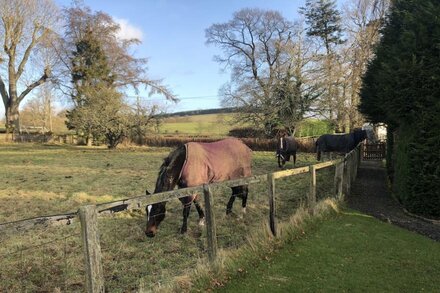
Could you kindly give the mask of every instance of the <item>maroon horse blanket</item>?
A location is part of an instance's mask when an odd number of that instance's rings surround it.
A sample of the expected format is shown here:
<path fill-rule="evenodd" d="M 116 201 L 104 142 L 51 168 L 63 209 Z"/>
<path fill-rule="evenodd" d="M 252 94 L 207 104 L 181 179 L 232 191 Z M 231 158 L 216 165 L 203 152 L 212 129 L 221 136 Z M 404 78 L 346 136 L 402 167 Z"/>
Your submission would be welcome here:
<path fill-rule="evenodd" d="M 196 186 L 207 183 L 217 182 L 244 177 L 251 176 L 251 167 L 252 151 L 243 142 L 238 139 L 232 138 L 228 138 L 217 142 L 205 143 L 192 142 L 185 144 L 186 150 L 186 159 L 182 169 L 180 179 L 189 187 Z"/>

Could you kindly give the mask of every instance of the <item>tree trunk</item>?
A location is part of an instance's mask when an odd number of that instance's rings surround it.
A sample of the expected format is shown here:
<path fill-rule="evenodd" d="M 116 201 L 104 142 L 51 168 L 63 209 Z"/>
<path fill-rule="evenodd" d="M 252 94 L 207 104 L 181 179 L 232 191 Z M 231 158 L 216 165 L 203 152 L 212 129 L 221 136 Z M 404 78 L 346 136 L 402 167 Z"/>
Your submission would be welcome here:
<path fill-rule="evenodd" d="M 92 147 L 93 140 L 93 136 L 90 134 L 88 134 L 86 138 L 86 142 L 88 147 Z"/>
<path fill-rule="evenodd" d="M 8 133 L 16 133 L 20 132 L 20 127 L 19 114 L 18 105 L 11 104 L 7 106 L 6 113 L 6 128 Z"/>

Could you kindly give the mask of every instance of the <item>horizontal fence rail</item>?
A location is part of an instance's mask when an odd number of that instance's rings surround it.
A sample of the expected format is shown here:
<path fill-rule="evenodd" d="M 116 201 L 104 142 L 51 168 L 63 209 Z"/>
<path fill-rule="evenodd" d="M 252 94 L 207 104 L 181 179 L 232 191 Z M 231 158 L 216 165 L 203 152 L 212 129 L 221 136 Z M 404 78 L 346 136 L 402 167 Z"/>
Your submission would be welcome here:
<path fill-rule="evenodd" d="M 193 195 L 196 193 L 203 194 L 203 186 L 197 186 L 147 195 L 138 196 L 121 200 L 106 203 L 96 204 L 98 215 L 111 214 L 134 209 L 139 209 L 145 206 Z M 29 230 L 37 226 L 42 226 L 44 227 L 60 225 L 69 225 L 78 220 L 77 212 L 69 212 L 69 213 L 36 217 L 27 219 L 4 223 L 0 224 L 0 232 L 13 231 L 19 231 L 21 232 Z M 233 187 L 258 183 L 267 182 L 268 178 L 268 174 L 264 174 L 215 183 L 210 183 L 209 186 L 213 188 L 218 187 Z M 273 178 L 278 179 L 286 177 L 310 172 L 310 166 L 274 172 L 273 173 Z M 315 164 L 315 170 L 326 168 L 337 164 L 343 161 L 343 159 L 339 159 Z"/>

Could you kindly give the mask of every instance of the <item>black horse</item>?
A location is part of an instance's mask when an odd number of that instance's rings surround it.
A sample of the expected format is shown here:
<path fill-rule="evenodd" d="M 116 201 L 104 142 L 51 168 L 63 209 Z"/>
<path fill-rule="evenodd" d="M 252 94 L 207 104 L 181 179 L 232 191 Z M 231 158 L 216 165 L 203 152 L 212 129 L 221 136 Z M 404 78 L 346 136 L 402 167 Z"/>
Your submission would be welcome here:
<path fill-rule="evenodd" d="M 317 160 L 320 161 L 322 152 L 335 152 L 344 154 L 349 152 L 355 148 L 359 143 L 367 138 L 368 134 L 366 130 L 358 129 L 354 129 L 352 133 L 346 134 L 324 134 L 318 138 L 315 144 L 315 150 L 317 154 Z"/>
<path fill-rule="evenodd" d="M 278 138 L 277 143 L 276 155 L 278 159 L 278 164 L 279 168 L 283 168 L 286 162 L 286 161 L 290 161 L 290 156 L 294 157 L 293 158 L 293 165 L 295 168 L 296 160 L 296 153 L 298 148 L 298 144 L 295 139 L 291 136 L 282 136 Z"/>
<path fill-rule="evenodd" d="M 166 191 L 173 190 L 176 185 L 180 188 L 192 187 L 201 185 L 207 183 L 217 182 L 251 176 L 251 160 L 252 152 L 244 143 L 237 139 L 230 138 L 211 143 L 203 143 L 191 142 L 177 148 L 168 155 L 160 168 L 155 188 L 154 193 L 158 193 Z M 147 226 L 145 232 L 146 236 L 150 237 L 154 237 L 157 231 L 159 225 L 165 217 L 166 207 L 166 202 L 160 202 L 147 207 Z M 204 217 L 204 213 L 197 200 L 197 195 L 179 198 L 183 205 L 183 221 L 180 232 L 184 234 L 187 230 L 187 222 L 192 202 L 195 205 L 199 215 L 200 222 L 203 222 Z M 243 210 L 245 213 L 248 191 L 248 186 L 243 186 L 232 187 L 232 195 L 227 205 L 226 210 L 227 214 L 231 213 L 233 204 L 236 197 L 241 197 Z"/>

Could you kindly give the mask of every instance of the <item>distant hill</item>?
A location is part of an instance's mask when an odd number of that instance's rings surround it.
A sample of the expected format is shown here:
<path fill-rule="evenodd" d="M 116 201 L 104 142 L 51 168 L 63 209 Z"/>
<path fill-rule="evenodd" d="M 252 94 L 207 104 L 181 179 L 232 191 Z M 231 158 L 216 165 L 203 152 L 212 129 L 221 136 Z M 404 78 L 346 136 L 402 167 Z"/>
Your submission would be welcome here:
<path fill-rule="evenodd" d="M 186 111 L 170 113 L 160 114 L 158 116 L 166 118 L 166 117 L 183 116 L 203 115 L 210 114 L 220 114 L 235 113 L 239 111 L 239 109 L 234 107 L 232 108 L 220 108 L 214 109 L 194 110 Z"/>

